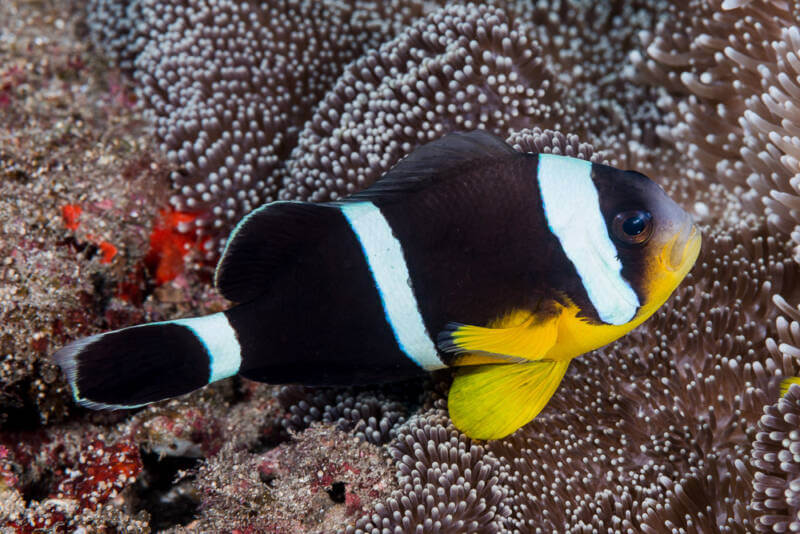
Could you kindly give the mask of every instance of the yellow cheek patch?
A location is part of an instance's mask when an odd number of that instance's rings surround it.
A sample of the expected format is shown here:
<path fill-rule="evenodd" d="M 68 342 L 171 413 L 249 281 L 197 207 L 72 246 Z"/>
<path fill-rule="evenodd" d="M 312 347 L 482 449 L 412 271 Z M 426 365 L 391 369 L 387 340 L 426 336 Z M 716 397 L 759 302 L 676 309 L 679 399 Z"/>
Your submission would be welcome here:
<path fill-rule="evenodd" d="M 680 266 L 680 258 L 673 258 L 676 243 L 679 235 L 675 234 L 662 248 L 657 257 L 657 261 L 659 268 L 660 268 L 667 272 L 675 272 Z"/>
<path fill-rule="evenodd" d="M 666 243 L 645 274 L 645 278 L 649 283 L 646 288 L 648 317 L 666 301 L 692 268 L 699 254 L 701 243 L 701 237 L 699 231 L 693 227 L 690 235 L 685 245 L 681 248 L 676 248 L 678 237 L 677 233 L 671 240 Z"/>

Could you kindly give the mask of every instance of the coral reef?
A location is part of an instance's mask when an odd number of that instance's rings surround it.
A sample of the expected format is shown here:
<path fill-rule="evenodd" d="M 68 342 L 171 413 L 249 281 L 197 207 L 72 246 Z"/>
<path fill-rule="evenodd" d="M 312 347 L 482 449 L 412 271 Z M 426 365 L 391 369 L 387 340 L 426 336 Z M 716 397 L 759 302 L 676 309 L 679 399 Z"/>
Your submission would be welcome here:
<path fill-rule="evenodd" d="M 199 469 L 197 485 L 206 503 L 202 519 L 188 527 L 194 531 L 213 532 L 231 531 L 250 532 L 315 532 L 329 530 L 363 514 L 386 497 L 397 485 L 380 449 L 332 428 L 313 425 L 295 439 L 262 453 L 237 452 L 229 445 Z"/>
<path fill-rule="evenodd" d="M 46 531 L 51 532 L 67 532 L 82 528 L 97 531 L 122 527 L 140 531 L 148 530 L 147 513 L 132 514 L 123 503 L 122 491 L 130 492 L 130 487 L 142 471 L 142 463 L 137 445 L 128 439 L 115 439 L 100 433 L 100 429 L 87 425 L 83 428 L 38 431 L 32 434 L 9 433 L 2 436 L 0 447 L 0 469 L 3 473 L 3 484 L 0 490 L 0 520 L 5 530 L 27 533 Z"/>
<path fill-rule="evenodd" d="M 81 12 L 65 7 L 0 4 L 0 19 L 16 21 L 0 40 L 0 256 L 0 355 L 0 425 L 0 524 L 15 531 L 84 529 L 393 532 L 789 532 L 798 530 L 798 387 L 779 398 L 780 379 L 800 372 L 800 111 L 800 21 L 795 4 L 758 0 L 582 2 L 426 2 L 244 2 L 94 0 L 85 19 L 90 38 L 121 70 L 104 65 L 73 32 Z M 521 150 L 566 154 L 647 172 L 696 216 L 705 242 L 696 267 L 669 302 L 632 335 L 574 361 L 555 397 L 535 421 L 503 440 L 474 443 L 454 429 L 445 412 L 446 373 L 423 384 L 340 389 L 280 388 L 234 380 L 130 414 L 90 414 L 71 408 L 63 384 L 45 355 L 65 340 L 115 326 L 220 309 L 225 303 L 208 288 L 208 268 L 184 253 L 196 247 L 212 258 L 238 216 L 274 198 L 329 200 L 367 186 L 415 147 L 451 130 L 481 127 L 493 131 Z M 172 207 L 155 201 L 171 196 Z"/>
<path fill-rule="evenodd" d="M 141 321 L 143 314 L 136 296 L 143 278 L 134 276 L 135 259 L 146 251 L 148 227 L 160 187 L 156 177 L 165 166 L 149 148 L 142 121 L 130 113 L 130 103 L 117 77 L 103 74 L 103 69 L 71 35 L 72 26 L 65 23 L 73 16 L 67 8 L 45 15 L 53 31 L 44 36 L 32 33 L 36 12 L 4 4 L 0 17 L 15 23 L 4 29 L 0 73 L 5 101 L 0 113 L 0 251 L 3 260 L 0 269 L 0 352 L 3 358 L 0 368 L 0 424 L 10 419 L 35 425 L 65 415 L 64 391 L 56 368 L 46 356 L 63 342 L 108 326 Z"/>

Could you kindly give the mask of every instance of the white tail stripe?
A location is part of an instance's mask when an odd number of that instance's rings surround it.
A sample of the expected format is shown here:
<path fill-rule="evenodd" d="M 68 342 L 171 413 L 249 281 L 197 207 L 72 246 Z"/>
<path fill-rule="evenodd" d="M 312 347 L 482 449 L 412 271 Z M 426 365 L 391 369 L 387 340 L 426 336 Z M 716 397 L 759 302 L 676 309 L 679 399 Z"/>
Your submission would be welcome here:
<path fill-rule="evenodd" d="M 539 154 L 538 179 L 545 215 L 552 232 L 559 240 L 563 250 L 575 267 L 586 291 L 601 320 L 608 324 L 621 325 L 633 319 L 640 304 L 637 295 L 621 274 L 622 266 L 615 247 L 610 238 L 600 207 L 598 193 L 591 177 L 591 162 L 569 157 L 549 154 Z"/>
<path fill-rule="evenodd" d="M 370 202 L 343 203 L 341 210 L 360 243 L 382 302 L 387 321 L 392 329 L 400 349 L 413 361 L 426 370 L 440 369 L 446 367 L 439 358 L 435 346 L 424 325 L 412 287 L 411 280 L 400 243 L 394 236 L 388 223 L 376 206 Z"/>
<path fill-rule="evenodd" d="M 235 332 L 224 313 L 220 312 L 207 316 L 167 321 L 167 323 L 178 324 L 190 329 L 205 347 L 209 357 L 210 373 L 209 383 L 234 375 L 238 372 L 241 364 L 241 349 Z"/>

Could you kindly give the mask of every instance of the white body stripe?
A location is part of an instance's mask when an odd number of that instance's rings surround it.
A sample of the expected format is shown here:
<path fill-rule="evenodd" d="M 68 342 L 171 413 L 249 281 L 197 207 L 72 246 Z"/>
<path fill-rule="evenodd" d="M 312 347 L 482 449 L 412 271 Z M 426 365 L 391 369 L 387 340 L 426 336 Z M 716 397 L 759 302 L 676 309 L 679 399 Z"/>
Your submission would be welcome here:
<path fill-rule="evenodd" d="M 361 244 L 366 259 L 382 302 L 387 321 L 392 329 L 400 349 L 411 359 L 421 367 L 427 370 L 440 369 L 446 367 L 439 358 L 434 344 L 425 327 L 411 285 L 411 280 L 400 243 L 394 236 L 388 223 L 376 206 L 370 202 L 343 203 L 341 210 Z"/>
<path fill-rule="evenodd" d="M 209 356 L 210 366 L 210 374 L 209 383 L 234 375 L 238 372 L 241 364 L 241 349 L 235 333 L 224 313 L 221 312 L 206 316 L 168 321 L 166 323 L 178 324 L 189 328 L 204 345 Z"/>
<path fill-rule="evenodd" d="M 608 324 L 621 325 L 633 319 L 640 304 L 637 295 L 621 274 L 622 267 L 616 248 L 610 239 L 605 221 L 600 210 L 598 193 L 591 177 L 591 162 L 573 158 L 548 154 L 539 154 L 538 179 L 545 215 L 551 230 L 558 239 L 565 253 L 577 270 L 585 289 L 601 320 Z"/>

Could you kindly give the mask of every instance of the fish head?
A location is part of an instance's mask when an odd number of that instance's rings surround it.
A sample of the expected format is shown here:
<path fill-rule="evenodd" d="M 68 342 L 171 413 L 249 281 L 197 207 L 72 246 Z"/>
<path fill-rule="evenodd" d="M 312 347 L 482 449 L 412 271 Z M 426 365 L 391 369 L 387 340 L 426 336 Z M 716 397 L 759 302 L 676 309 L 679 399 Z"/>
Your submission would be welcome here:
<path fill-rule="evenodd" d="M 701 243 L 701 233 L 688 213 L 672 200 L 660 186 L 642 174 L 634 171 L 623 171 L 596 164 L 595 181 L 598 188 L 603 215 L 606 220 L 608 232 L 616 248 L 622 267 L 622 275 L 630 284 L 639 297 L 640 307 L 634 319 L 638 323 L 645 319 L 664 303 L 690 271 L 699 254 Z"/>

